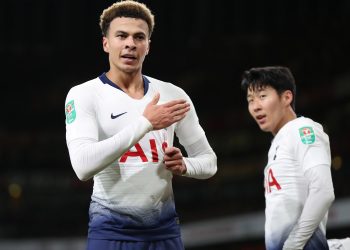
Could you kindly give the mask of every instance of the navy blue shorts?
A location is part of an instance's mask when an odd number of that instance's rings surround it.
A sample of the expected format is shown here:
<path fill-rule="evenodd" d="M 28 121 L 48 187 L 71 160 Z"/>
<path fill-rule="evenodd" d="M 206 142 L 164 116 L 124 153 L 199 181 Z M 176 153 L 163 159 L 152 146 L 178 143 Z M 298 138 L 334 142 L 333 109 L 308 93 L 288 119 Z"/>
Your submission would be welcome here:
<path fill-rule="evenodd" d="M 87 246 L 87 250 L 183 250 L 184 248 L 181 237 L 176 237 L 178 238 L 173 238 L 164 240 L 154 241 L 124 241 L 108 240 L 92 239 L 88 239 Z"/>

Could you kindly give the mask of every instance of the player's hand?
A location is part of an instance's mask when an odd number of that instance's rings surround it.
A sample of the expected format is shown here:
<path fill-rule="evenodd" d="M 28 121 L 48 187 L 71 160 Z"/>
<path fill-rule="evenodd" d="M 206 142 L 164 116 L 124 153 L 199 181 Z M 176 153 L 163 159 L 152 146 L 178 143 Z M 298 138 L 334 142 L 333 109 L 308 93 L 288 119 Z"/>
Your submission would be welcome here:
<path fill-rule="evenodd" d="M 182 175 L 186 173 L 187 169 L 187 168 L 183 159 L 183 156 L 180 149 L 175 147 L 167 147 L 166 149 L 165 147 L 164 158 L 164 163 L 166 168 L 174 174 L 177 175 Z"/>
<path fill-rule="evenodd" d="M 182 99 L 174 100 L 170 101 L 166 103 L 158 105 L 157 104 L 160 98 L 160 94 L 158 92 L 152 100 L 146 107 L 143 114 L 152 124 L 154 130 L 162 129 L 168 127 L 174 123 L 183 119 L 190 108 L 190 104 L 186 102 L 187 101 Z"/>

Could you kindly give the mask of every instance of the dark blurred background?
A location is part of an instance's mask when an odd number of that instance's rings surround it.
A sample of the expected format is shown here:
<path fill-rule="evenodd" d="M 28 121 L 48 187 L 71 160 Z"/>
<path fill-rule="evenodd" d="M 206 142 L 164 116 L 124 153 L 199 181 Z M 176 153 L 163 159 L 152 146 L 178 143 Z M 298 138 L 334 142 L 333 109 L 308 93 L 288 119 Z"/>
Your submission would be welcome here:
<path fill-rule="evenodd" d="M 153 11 L 156 17 L 156 24 L 151 45 L 151 51 L 144 64 L 143 73 L 150 76 L 174 83 L 184 89 L 192 98 L 202 125 L 210 142 L 218 157 L 218 172 L 215 177 L 204 181 L 178 177 L 174 177 L 174 189 L 177 209 L 183 224 L 257 212 L 264 210 L 263 171 L 271 138 L 270 134 L 262 133 L 248 114 L 245 95 L 240 89 L 240 78 L 243 71 L 256 66 L 283 65 L 291 68 L 297 81 L 297 113 L 321 122 L 330 137 L 333 161 L 332 170 L 335 192 L 337 200 L 350 198 L 350 163 L 349 159 L 350 93 L 350 1 L 344 0 L 293 1 L 223 0 L 144 1 Z M 1 90 L 2 116 L 0 128 L 0 240 L 12 240 L 86 237 L 87 231 L 89 201 L 92 189 L 92 181 L 82 182 L 78 180 L 70 164 L 65 139 L 64 101 L 68 90 L 73 86 L 96 77 L 108 69 L 107 55 L 102 50 L 100 30 L 98 24 L 101 11 L 115 1 L 79 0 L 3 0 L 0 6 L 0 52 L 2 64 Z M 229 241 L 195 249 L 263 249 L 263 236 Z M 340 237 L 350 236 L 350 224 L 328 230 L 328 237 Z"/>

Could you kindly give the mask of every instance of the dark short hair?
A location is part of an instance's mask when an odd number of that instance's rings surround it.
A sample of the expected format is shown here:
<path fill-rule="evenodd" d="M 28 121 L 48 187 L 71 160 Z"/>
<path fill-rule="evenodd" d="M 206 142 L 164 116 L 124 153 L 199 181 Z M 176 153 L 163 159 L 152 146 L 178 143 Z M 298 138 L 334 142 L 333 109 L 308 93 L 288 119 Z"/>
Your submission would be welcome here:
<path fill-rule="evenodd" d="M 252 68 L 243 72 L 241 86 L 246 93 L 248 89 L 257 90 L 265 87 L 270 86 L 276 90 L 279 95 L 280 95 L 287 90 L 291 91 L 293 95 L 293 99 L 291 105 L 294 111 L 295 109 L 296 86 L 294 77 L 289 68 L 281 66 L 270 66 L 266 67 L 260 67 Z"/>
<path fill-rule="evenodd" d="M 149 37 L 151 37 L 155 23 L 154 16 L 149 8 L 145 4 L 141 3 L 131 0 L 127 0 L 123 1 L 120 1 L 111 5 L 111 6 L 105 9 L 102 13 L 100 17 L 100 23 L 99 23 L 103 36 L 107 36 L 110 24 L 115 18 L 120 17 L 136 18 L 144 20 L 147 24 L 149 29 Z"/>

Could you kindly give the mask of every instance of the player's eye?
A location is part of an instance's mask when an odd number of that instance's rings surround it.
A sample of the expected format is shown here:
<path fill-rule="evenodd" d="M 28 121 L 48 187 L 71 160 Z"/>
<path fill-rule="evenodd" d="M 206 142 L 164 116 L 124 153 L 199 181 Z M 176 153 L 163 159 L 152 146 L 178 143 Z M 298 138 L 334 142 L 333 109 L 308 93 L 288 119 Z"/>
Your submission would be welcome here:
<path fill-rule="evenodd" d="M 138 35 L 134 37 L 136 38 L 134 39 L 141 41 L 145 39 L 145 36 L 143 35 Z"/>
<path fill-rule="evenodd" d="M 119 33 L 115 36 L 122 39 L 124 39 L 128 36 L 125 34 Z"/>

